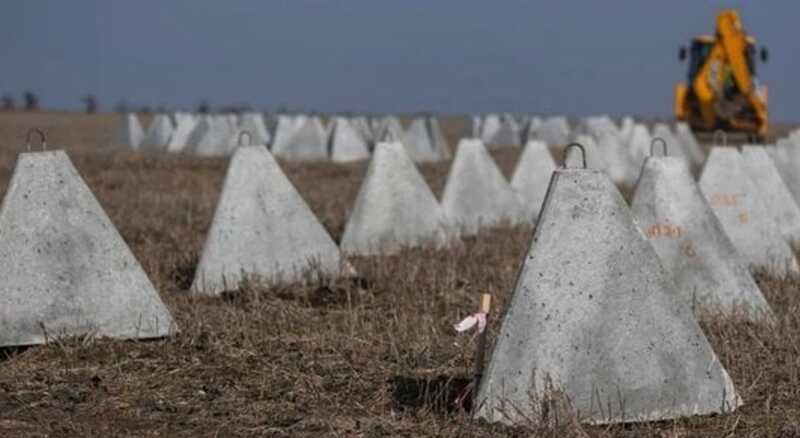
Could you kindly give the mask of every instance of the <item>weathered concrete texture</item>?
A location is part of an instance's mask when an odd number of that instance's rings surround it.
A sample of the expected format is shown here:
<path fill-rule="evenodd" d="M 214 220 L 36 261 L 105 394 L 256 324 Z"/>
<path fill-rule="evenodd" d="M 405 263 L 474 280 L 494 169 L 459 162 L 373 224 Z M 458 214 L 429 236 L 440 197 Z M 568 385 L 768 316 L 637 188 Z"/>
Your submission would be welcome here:
<path fill-rule="evenodd" d="M 144 132 L 135 113 L 129 113 L 121 117 L 121 119 L 116 136 L 115 143 L 118 146 L 124 146 L 134 150 L 138 150 L 144 138 Z"/>
<path fill-rule="evenodd" d="M 783 179 L 796 202 L 800 205 L 800 173 L 795 169 L 800 169 L 800 149 L 789 141 L 784 139 L 776 143 L 772 157 Z"/>
<path fill-rule="evenodd" d="M 190 114 L 178 113 L 174 115 L 176 123 L 176 127 L 171 137 L 167 146 L 167 152 L 176 153 L 183 151 L 189 143 L 189 139 L 197 124 L 197 118 Z"/>
<path fill-rule="evenodd" d="M 766 317 L 772 311 L 747 268 L 747 263 L 739 254 L 711 209 L 706 202 L 690 171 L 687 160 L 674 157 L 650 157 L 645 161 L 633 198 L 631 209 L 637 222 L 654 247 L 663 265 L 673 275 L 680 298 L 693 307 L 698 306 L 709 310 L 730 313 L 739 309 L 754 318 Z"/>
<path fill-rule="evenodd" d="M 368 147 L 366 142 L 360 133 L 353 127 L 348 119 L 341 117 L 337 117 L 333 119 L 333 126 L 330 138 L 329 153 L 332 161 L 337 162 L 347 162 L 368 159 L 370 155 Z"/>
<path fill-rule="evenodd" d="M 352 117 L 349 121 L 353 128 L 358 132 L 365 144 L 369 145 L 375 142 L 375 135 L 366 117 L 361 116 L 359 117 Z"/>
<path fill-rule="evenodd" d="M 461 233 L 469 235 L 477 233 L 481 227 L 493 226 L 505 220 L 513 224 L 523 223 L 527 218 L 517 196 L 479 139 L 462 139 L 459 144 L 446 182 L 442 199 L 442 207 L 449 222 Z"/>
<path fill-rule="evenodd" d="M 740 154 L 734 147 L 713 147 L 699 181 L 699 185 L 709 204 L 739 253 L 750 263 L 757 266 L 769 268 L 779 275 L 789 272 L 798 272 L 798 264 L 792 251 L 782 236 L 779 229 L 759 197 L 759 191 L 748 174 Z"/>
<path fill-rule="evenodd" d="M 627 205 L 606 174 L 595 170 L 557 169 L 554 174 L 534 235 L 501 326 L 490 362 L 483 374 L 476 401 L 476 417 L 512 423 L 541 418 L 540 402 L 549 395 L 548 385 L 568 398 L 583 422 L 608 423 L 659 420 L 733 410 L 741 403 L 730 378 L 707 341 L 689 306 L 679 300 L 674 284 L 662 267 L 653 248 L 636 226 Z"/>
<path fill-rule="evenodd" d="M 379 142 L 402 142 L 405 136 L 405 131 L 397 118 L 393 116 L 388 116 L 382 120 L 380 129 Z"/>
<path fill-rule="evenodd" d="M 697 141 L 697 140 L 687 123 L 680 122 L 675 125 L 675 138 L 682 143 L 684 150 L 690 158 L 692 165 L 699 166 L 703 164 L 706 158 L 705 153 Z"/>
<path fill-rule="evenodd" d="M 532 138 L 543 141 L 549 145 L 557 145 L 562 146 L 569 143 L 570 131 L 566 118 L 562 117 L 551 117 L 542 121 L 542 122 L 532 133 Z"/>
<path fill-rule="evenodd" d="M 364 255 L 396 252 L 403 247 L 420 246 L 446 246 L 450 239 L 447 232 L 448 226 L 444 213 L 430 189 L 406 153 L 405 148 L 401 143 L 378 143 L 348 221 L 340 245 L 343 252 Z"/>
<path fill-rule="evenodd" d="M 766 208 L 764 214 L 771 215 L 773 221 L 777 223 L 783 237 L 791 243 L 800 243 L 800 210 L 783 180 L 777 168 L 763 146 L 743 146 L 741 153 L 745 169 L 757 188 L 759 196 Z"/>
<path fill-rule="evenodd" d="M 244 279 L 263 280 L 270 282 L 290 282 L 315 278 L 319 274 L 324 276 L 337 275 L 340 268 L 340 257 L 338 248 L 264 146 L 243 146 L 237 148 L 230 162 L 221 194 L 196 272 L 192 290 L 198 293 L 215 294 L 238 288 Z"/>
<path fill-rule="evenodd" d="M 511 186 L 518 195 L 525 211 L 525 215 L 530 223 L 535 223 L 544 200 L 552 173 L 556 168 L 555 162 L 547 146 L 543 141 L 531 140 L 526 145 L 519 159 L 511 179 Z"/>
<path fill-rule="evenodd" d="M 647 127 L 641 124 L 635 124 L 632 128 L 627 147 L 632 165 L 640 168 L 643 164 L 646 158 L 649 156 L 652 140 Z"/>
<path fill-rule="evenodd" d="M 249 132 L 252 136 L 252 144 L 259 145 L 269 145 L 271 141 L 271 137 L 263 118 L 260 113 L 250 112 L 252 113 L 245 113 L 241 115 L 237 129 L 238 132 L 245 131 Z"/>
<path fill-rule="evenodd" d="M 633 129 L 636 124 L 633 118 L 629 116 L 626 116 L 622 118 L 620 125 L 620 136 L 623 141 L 626 142 L 630 139 L 631 135 L 632 135 Z"/>
<path fill-rule="evenodd" d="M 521 136 L 519 126 L 515 120 L 509 115 L 500 116 L 496 114 L 490 114 L 485 117 L 481 126 L 481 139 L 485 145 L 490 147 L 513 146 L 520 146 Z"/>
<path fill-rule="evenodd" d="M 56 337 L 88 334 L 103 337 L 128 338 L 155 338 L 170 335 L 175 329 L 173 318 L 145 273 L 63 150 L 20 154 L 11 181 L 0 209 L 0 275 L 3 279 L 0 288 L 0 346 L 41 344 Z"/>
<path fill-rule="evenodd" d="M 444 135 L 438 120 L 434 117 L 431 117 L 427 120 L 430 137 L 432 139 L 433 147 L 439 157 L 443 160 L 449 160 L 452 156 L 451 148 Z"/>
<path fill-rule="evenodd" d="M 598 148 L 607 166 L 607 171 L 609 175 L 615 183 L 619 184 L 634 185 L 638 174 L 638 170 L 633 164 L 631 158 L 621 140 L 619 134 L 615 134 L 613 130 L 607 129 L 600 133 L 598 138 Z"/>
<path fill-rule="evenodd" d="M 654 125 L 653 130 L 653 137 L 662 139 L 668 144 L 668 156 L 683 158 L 694 165 L 702 165 L 702 160 L 698 162 L 694 161 L 693 154 L 687 150 L 687 146 L 674 135 L 671 129 L 668 125 L 659 123 Z"/>
<path fill-rule="evenodd" d="M 174 129 L 168 115 L 166 114 L 157 114 L 152 120 L 142 141 L 141 146 L 141 150 L 154 151 L 165 151 L 173 133 Z"/>
<path fill-rule="evenodd" d="M 480 138 L 482 120 L 481 116 L 473 115 L 471 121 L 469 130 L 471 138 Z"/>
<path fill-rule="evenodd" d="M 294 117 L 286 115 L 279 115 L 274 130 L 274 136 L 271 148 L 273 152 L 277 150 L 287 150 L 290 146 L 292 139 L 302 123 L 302 119 L 299 117 Z"/>
<path fill-rule="evenodd" d="M 606 115 L 601 116 L 594 116 L 585 118 L 582 122 L 584 132 L 598 139 L 605 136 L 612 135 L 619 136 L 619 130 L 615 123 Z"/>
<path fill-rule="evenodd" d="M 524 134 L 522 140 L 522 145 L 527 145 L 531 141 L 536 141 L 536 129 L 540 126 L 542 122 L 541 118 L 537 116 L 532 116 L 529 120 L 523 131 Z"/>
<path fill-rule="evenodd" d="M 295 123 L 294 130 L 290 127 L 288 128 L 291 133 L 285 141 L 278 142 L 278 134 L 276 134 L 276 142 L 273 144 L 272 151 L 275 157 L 291 160 L 304 161 L 319 161 L 328 159 L 327 150 L 327 136 L 324 128 L 319 118 L 315 117 L 297 116 Z M 279 129 L 283 128 L 279 123 Z"/>
<path fill-rule="evenodd" d="M 206 157 L 227 155 L 233 147 L 232 143 L 235 132 L 226 118 L 222 116 L 204 115 L 197 124 L 189 137 L 188 144 L 186 150 L 196 155 Z"/>
<path fill-rule="evenodd" d="M 605 171 L 606 173 L 608 166 L 602 154 L 593 138 L 587 135 L 579 135 L 575 137 L 575 142 L 580 144 L 584 147 L 587 166 L 587 168 Z M 573 147 L 567 151 L 566 161 L 569 165 L 569 167 L 580 167 L 582 162 L 581 153 L 580 149 Z"/>
<path fill-rule="evenodd" d="M 404 135 L 403 143 L 410 158 L 416 162 L 436 162 L 442 160 L 442 158 L 435 149 L 432 139 L 430 136 L 425 119 L 421 118 L 415 118 L 410 124 Z"/>

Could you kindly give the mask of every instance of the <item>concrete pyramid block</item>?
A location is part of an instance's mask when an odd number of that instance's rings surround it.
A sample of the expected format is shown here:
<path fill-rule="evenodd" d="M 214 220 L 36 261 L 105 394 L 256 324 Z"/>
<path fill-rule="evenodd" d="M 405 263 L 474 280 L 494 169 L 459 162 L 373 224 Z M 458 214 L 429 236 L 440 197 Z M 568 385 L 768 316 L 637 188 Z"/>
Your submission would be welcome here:
<path fill-rule="evenodd" d="M 652 141 L 648 128 L 644 125 L 640 124 L 636 124 L 632 127 L 627 146 L 628 153 L 632 165 L 640 168 L 643 164 L 645 160 L 649 155 Z"/>
<path fill-rule="evenodd" d="M 3 280 L 0 286 L 0 346 L 34 345 L 61 336 L 89 335 L 119 338 L 155 338 L 170 335 L 175 329 L 173 318 L 140 265 L 63 150 L 20 154 L 0 211 L 0 274 Z"/>
<path fill-rule="evenodd" d="M 188 141 L 189 145 L 186 149 L 195 155 L 204 157 L 223 156 L 227 155 L 232 150 L 233 146 L 232 142 L 236 134 L 226 117 L 222 116 L 205 115 L 198 123 L 190 136 Z"/>
<path fill-rule="evenodd" d="M 340 245 L 343 252 L 366 255 L 396 252 L 404 247 L 421 246 L 446 246 L 450 240 L 447 232 L 448 226 L 443 210 L 423 178 L 405 151 L 405 147 L 400 143 L 379 143 L 376 148 L 346 226 Z"/>
<path fill-rule="evenodd" d="M 482 120 L 481 116 L 473 115 L 471 119 L 469 130 L 470 134 L 470 137 L 475 138 L 480 138 L 481 132 Z"/>
<path fill-rule="evenodd" d="M 238 132 L 246 131 L 252 134 L 252 144 L 263 145 L 268 145 L 271 141 L 271 137 L 261 114 L 253 112 L 251 113 L 246 113 L 242 114 L 237 129 Z"/>
<path fill-rule="evenodd" d="M 445 186 L 442 201 L 442 207 L 449 222 L 463 234 L 476 234 L 481 227 L 493 226 L 506 219 L 513 224 L 525 222 L 527 218 L 520 202 L 515 193 L 480 140 L 474 139 L 462 139 L 459 144 Z"/>
<path fill-rule="evenodd" d="M 759 197 L 759 191 L 749 176 L 741 156 L 735 148 L 727 147 L 713 147 L 707 160 L 699 181 L 699 185 L 709 204 L 739 253 L 751 264 L 772 269 L 777 273 L 798 272 L 798 263 L 788 244 L 784 239 L 777 225 Z"/>
<path fill-rule="evenodd" d="M 389 116 L 384 118 L 381 124 L 381 132 L 379 136 L 379 141 L 384 142 L 402 142 L 406 134 L 399 120 L 393 116 Z"/>
<path fill-rule="evenodd" d="M 555 162 L 546 144 L 542 141 L 532 140 L 525 146 L 517 164 L 511 179 L 511 186 L 517 193 L 525 210 L 525 215 L 531 223 L 535 223 L 544 200 L 552 173 L 556 168 Z"/>
<path fill-rule="evenodd" d="M 551 117 L 542 121 L 540 125 L 536 127 L 532 134 L 532 138 L 543 141 L 549 145 L 556 145 L 560 146 L 565 145 L 569 142 L 570 133 L 570 129 L 565 117 Z"/>
<path fill-rule="evenodd" d="M 692 155 L 686 150 L 686 146 L 675 136 L 669 126 L 665 124 L 659 123 L 654 125 L 653 130 L 653 137 L 662 139 L 669 145 L 668 152 L 670 156 L 683 158 L 696 165 L 702 164 L 702 162 L 696 163 L 693 159 Z"/>
<path fill-rule="evenodd" d="M 773 154 L 773 159 L 783 179 L 796 202 L 800 205 L 800 173 L 795 169 L 800 169 L 800 149 L 788 140 L 782 139 L 776 143 Z"/>
<path fill-rule="evenodd" d="M 519 126 L 515 120 L 509 115 L 500 116 L 496 114 L 488 114 L 483 121 L 481 132 L 481 139 L 483 143 L 491 147 L 506 146 L 520 146 L 521 136 Z"/>
<path fill-rule="evenodd" d="M 755 185 L 766 209 L 763 214 L 771 215 L 773 221 L 777 223 L 783 237 L 791 243 L 800 243 L 800 209 L 789 191 L 772 159 L 768 155 L 764 147 L 756 146 L 744 146 L 741 153 L 745 169 Z"/>
<path fill-rule="evenodd" d="M 133 113 L 129 113 L 122 116 L 118 129 L 115 141 L 115 145 L 127 147 L 133 150 L 138 150 L 143 140 L 145 135 L 137 116 Z"/>
<path fill-rule="evenodd" d="M 355 129 L 348 119 L 341 117 L 337 117 L 333 119 L 333 129 L 330 137 L 329 152 L 332 161 L 337 162 L 349 162 L 368 159 L 370 155 L 367 144 L 360 133 Z"/>
<path fill-rule="evenodd" d="M 294 129 L 290 128 L 288 131 L 292 133 L 286 140 L 278 142 L 278 135 L 276 132 L 276 141 L 272 147 L 272 152 L 276 158 L 281 158 L 289 160 L 304 161 L 313 161 L 324 160 L 328 159 L 327 150 L 328 137 L 320 119 L 316 117 L 297 116 Z M 279 129 L 282 127 L 279 123 Z"/>
<path fill-rule="evenodd" d="M 441 160 L 448 160 L 452 157 L 451 148 L 444 135 L 438 120 L 434 117 L 429 117 L 428 122 L 429 134 L 433 144 L 434 149 Z"/>
<path fill-rule="evenodd" d="M 176 127 L 167 146 L 167 152 L 176 153 L 183 151 L 189 143 L 189 139 L 197 124 L 197 118 L 190 114 L 175 114 Z"/>
<path fill-rule="evenodd" d="M 199 293 L 214 294 L 237 288 L 244 279 L 262 279 L 272 282 L 291 282 L 305 279 L 309 274 L 336 275 L 341 267 L 339 249 L 264 146 L 244 146 L 237 148 L 229 164 L 222 191 L 195 275 L 192 290 Z"/>
<path fill-rule="evenodd" d="M 542 122 L 541 118 L 535 116 L 530 118 L 527 125 L 523 131 L 524 134 L 522 140 L 522 144 L 527 145 L 531 141 L 536 140 L 536 130 L 540 126 Z"/>
<path fill-rule="evenodd" d="M 609 175 L 615 183 L 619 184 L 634 185 L 639 172 L 618 135 L 611 130 L 602 130 L 598 138 L 598 148 L 607 167 L 607 171 Z"/>
<path fill-rule="evenodd" d="M 375 136 L 371 126 L 367 119 L 362 116 L 357 117 L 352 117 L 349 121 L 352 126 L 359 134 L 364 142 L 368 145 L 375 142 Z"/>
<path fill-rule="evenodd" d="M 740 308 L 754 318 L 771 314 L 769 306 L 749 271 L 746 262 L 739 254 L 723 229 L 722 225 L 706 202 L 690 171 L 688 162 L 682 158 L 653 156 L 645 161 L 633 197 L 631 209 L 639 225 L 654 247 L 665 269 L 672 274 L 681 298 L 685 303 L 714 311 L 730 312 Z"/>
<path fill-rule="evenodd" d="M 675 125 L 675 136 L 679 142 L 680 141 L 691 160 L 690 162 L 694 165 L 699 166 L 705 161 L 705 153 L 690 128 L 689 125 L 683 122 L 680 122 Z"/>
<path fill-rule="evenodd" d="M 303 122 L 303 117 L 300 116 L 296 117 L 285 115 L 279 115 L 274 130 L 274 136 L 271 150 L 286 150 L 290 147 L 290 143 L 296 132 Z"/>
<path fill-rule="evenodd" d="M 416 162 L 434 162 L 439 161 L 443 158 L 436 151 L 432 140 L 429 133 L 425 119 L 421 118 L 416 118 L 411 123 L 405 133 L 403 143 L 410 158 Z"/>
<path fill-rule="evenodd" d="M 150 124 L 141 145 L 141 150 L 156 151 L 165 151 L 169 143 L 174 130 L 170 117 L 166 114 L 157 114 L 153 119 Z"/>
<path fill-rule="evenodd" d="M 741 403 L 730 378 L 706 339 L 689 306 L 682 302 L 669 275 L 664 271 L 652 246 L 638 229 L 624 200 L 606 174 L 593 170 L 567 168 L 555 170 L 530 248 L 517 279 L 509 306 L 503 318 L 491 359 L 482 376 L 475 404 L 477 417 L 508 423 L 522 422 L 529 418 L 542 418 L 541 401 L 554 393 L 567 397 L 581 420 L 594 424 L 659 420 L 730 411 Z"/>
<path fill-rule="evenodd" d="M 603 155 L 594 139 L 587 135 L 576 135 L 575 142 L 583 146 L 585 153 L 576 148 L 568 148 L 566 155 L 566 162 L 575 164 L 572 165 L 580 165 L 581 160 L 585 158 L 588 168 L 607 172 L 608 166 Z"/>
<path fill-rule="evenodd" d="M 630 138 L 634 127 L 636 123 L 633 118 L 629 116 L 625 116 L 621 121 L 619 130 L 622 141 L 627 142 Z"/>

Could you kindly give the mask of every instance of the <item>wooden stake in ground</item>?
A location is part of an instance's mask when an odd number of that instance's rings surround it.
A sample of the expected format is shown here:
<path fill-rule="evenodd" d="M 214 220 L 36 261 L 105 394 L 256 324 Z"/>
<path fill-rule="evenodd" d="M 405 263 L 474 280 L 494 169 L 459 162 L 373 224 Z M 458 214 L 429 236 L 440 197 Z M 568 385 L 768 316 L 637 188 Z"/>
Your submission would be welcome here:
<path fill-rule="evenodd" d="M 482 374 L 485 360 L 486 335 L 486 331 L 485 329 L 488 324 L 488 317 L 491 306 L 491 295 L 484 293 L 481 297 L 481 301 L 478 315 L 482 314 L 485 319 L 484 326 L 479 328 L 478 339 L 478 346 L 476 354 L 475 369 L 475 373 L 474 377 L 475 381 L 475 387 L 477 388 Z"/>

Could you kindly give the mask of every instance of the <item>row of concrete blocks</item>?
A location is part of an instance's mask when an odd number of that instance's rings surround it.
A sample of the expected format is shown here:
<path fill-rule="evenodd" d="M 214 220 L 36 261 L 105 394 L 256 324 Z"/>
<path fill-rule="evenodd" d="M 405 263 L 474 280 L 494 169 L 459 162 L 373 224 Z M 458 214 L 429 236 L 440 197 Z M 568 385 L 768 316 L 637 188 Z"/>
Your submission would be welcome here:
<path fill-rule="evenodd" d="M 293 116 L 283 115 L 266 119 L 259 113 L 199 115 L 178 112 L 172 116 L 165 114 L 157 114 L 145 132 L 135 114 L 128 114 L 122 118 L 115 141 L 117 145 L 136 150 L 177 153 L 182 152 L 200 156 L 228 156 L 238 145 L 264 145 L 270 148 L 274 156 L 287 160 L 348 162 L 368 159 L 375 143 L 382 141 L 401 141 L 415 162 L 434 162 L 451 158 L 450 148 L 445 139 L 437 119 L 419 117 L 412 120 L 406 130 L 396 117 L 390 116 L 369 121 L 364 117 L 333 117 L 326 126 L 319 117 L 300 115 Z"/>
<path fill-rule="evenodd" d="M 772 311 L 748 269 L 749 264 L 769 265 L 779 273 L 797 272 L 797 263 L 770 219 L 746 216 L 766 212 L 758 203 L 762 191 L 776 192 L 782 182 L 773 178 L 769 190 L 747 187 L 772 163 L 763 148 L 747 148 L 743 156 L 732 148 L 714 148 L 697 185 L 684 158 L 652 156 L 645 161 L 630 209 L 605 171 L 565 167 L 552 172 L 531 245 L 518 278 L 509 308 L 502 321 L 498 340 L 480 384 L 475 415 L 488 420 L 513 423 L 541 415 L 537 401 L 559 393 L 568 399 L 583 422 L 602 423 L 660 420 L 692 415 L 731 412 L 743 403 L 694 317 L 695 308 L 741 315 L 757 322 L 771 319 Z M 234 155 L 192 290 L 213 294 L 236 287 L 236 272 L 256 272 L 255 277 L 275 275 L 269 268 L 284 262 L 275 259 L 276 254 L 297 253 L 296 264 L 312 262 L 314 274 L 339 275 L 345 270 L 339 249 L 280 172 L 279 167 L 264 148 L 243 148 Z M 400 144 L 379 144 L 341 241 L 342 253 L 368 254 L 417 245 L 443 246 L 456 243 L 447 230 L 446 200 L 441 208 Z M 263 181 L 304 212 L 276 213 L 289 219 L 282 235 L 303 236 L 304 241 L 269 239 L 273 248 L 291 247 L 291 251 L 262 252 L 263 244 L 246 250 L 266 221 L 262 209 L 241 210 L 243 190 L 255 191 L 249 196 L 275 196 L 252 184 L 265 169 L 275 174 Z M 482 169 L 488 156 L 481 142 L 461 143 L 450 175 L 477 175 L 483 186 L 492 186 Z M 448 181 L 445 197 L 461 192 L 465 206 L 481 206 L 480 196 Z M 744 251 L 758 241 L 762 252 Z M 495 199 L 499 195 L 486 190 L 482 196 Z M 239 232 L 248 238 L 234 238 Z"/>
<path fill-rule="evenodd" d="M 733 312 L 742 311 L 752 319 L 768 318 L 771 313 L 737 249 L 735 233 L 724 227 L 729 219 L 741 229 L 763 231 L 769 222 L 741 214 L 763 214 L 753 190 L 729 185 L 753 183 L 737 150 L 714 148 L 697 186 L 682 158 L 650 157 L 645 163 L 630 209 L 605 172 L 590 169 L 564 168 L 553 170 L 532 241 L 488 366 L 479 388 L 476 415 L 491 421 L 516 422 L 537 415 L 537 399 L 563 393 L 584 421 L 596 423 L 655 420 L 691 415 L 730 411 L 743 403 L 696 321 L 692 310 L 696 305 Z M 3 257 L 26 262 L 0 264 L 5 281 L 1 307 L 7 330 L 0 334 L 3 346 L 42 343 L 49 336 L 90 332 L 103 336 L 138 338 L 164 336 L 175 330 L 174 321 L 124 242 L 62 151 L 21 154 L 0 212 Z M 234 288 L 245 278 L 276 280 L 276 265 L 288 281 L 310 275 L 339 275 L 345 270 L 340 251 L 264 147 L 240 147 L 232 157 L 192 290 L 211 294 Z M 454 243 L 445 225 L 447 217 L 400 144 L 378 144 L 341 242 L 342 252 L 355 254 L 419 244 L 441 246 Z M 479 141 L 460 146 L 451 175 L 465 168 L 468 175 L 484 172 L 469 165 L 489 157 Z M 797 270 L 796 262 L 786 264 L 788 270 Z M 716 183 L 733 192 L 716 190 Z M 474 205 L 472 195 L 462 198 Z"/>
<path fill-rule="evenodd" d="M 175 330 L 174 320 L 124 241 L 63 151 L 25 152 L 20 155 L 0 211 L 0 254 L 6 261 L 0 268 L 4 281 L 0 310 L 5 329 L 0 334 L 0 346 L 42 344 L 49 337 L 87 333 L 122 338 L 145 338 L 165 336 Z M 197 292 L 214 294 L 237 287 L 244 278 L 258 278 L 270 282 L 303 280 L 308 275 L 339 275 L 341 266 L 339 248 L 299 195 L 268 150 L 262 146 L 239 146 L 230 162 L 220 199 L 192 288 Z M 426 243 L 445 244 L 459 234 L 446 225 L 442 209 L 400 143 L 379 145 L 343 240 L 343 249 L 352 254 L 374 254 Z M 455 210 L 464 206 L 464 178 L 475 172 L 495 179 L 486 189 L 472 183 L 476 190 L 502 190 L 502 201 L 513 205 L 517 215 L 521 205 L 480 143 L 465 144 L 454 168 L 446 197 Z"/>

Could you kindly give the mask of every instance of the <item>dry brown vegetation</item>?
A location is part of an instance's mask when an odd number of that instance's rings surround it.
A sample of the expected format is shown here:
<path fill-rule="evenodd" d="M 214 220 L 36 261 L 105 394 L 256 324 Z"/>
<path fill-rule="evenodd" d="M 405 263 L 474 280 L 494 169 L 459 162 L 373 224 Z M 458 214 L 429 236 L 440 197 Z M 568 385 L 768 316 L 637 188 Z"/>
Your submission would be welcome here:
<path fill-rule="evenodd" d="M 506 305 L 531 229 L 503 227 L 486 231 L 449 250 L 410 250 L 395 256 L 353 259 L 360 277 L 308 285 L 249 285 L 225 298 L 195 298 L 186 291 L 210 221 L 225 170 L 225 160 L 136 154 L 107 148 L 115 117 L 59 114 L 0 114 L 0 191 L 5 188 L 28 126 L 46 128 L 51 145 L 64 147 L 144 267 L 179 323 L 180 331 L 174 338 L 147 342 L 73 339 L 18 351 L 4 351 L 0 364 L 0 436 L 304 436 L 405 437 L 428 436 L 474 437 L 493 436 L 800 436 L 800 282 L 760 276 L 759 282 L 778 316 L 774 327 L 711 315 L 701 317 L 704 330 L 735 382 L 746 405 L 730 415 L 692 418 L 648 424 L 604 427 L 580 426 L 565 416 L 557 423 L 509 428 L 470 420 L 463 405 L 453 403 L 471 374 L 475 340 L 468 335 L 455 335 L 451 325 L 476 308 L 480 292 L 493 294 L 498 312 Z M 366 168 L 365 163 L 349 165 L 283 163 L 284 169 L 332 235 L 338 239 Z M 434 191 L 440 194 L 447 171 L 447 163 L 422 167 Z M 494 154 L 508 175 L 516 159 L 515 151 Z M 445 123 L 451 142 L 460 132 L 459 120 Z"/>

